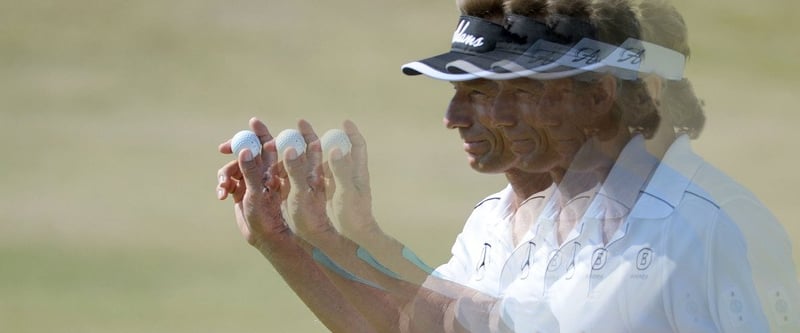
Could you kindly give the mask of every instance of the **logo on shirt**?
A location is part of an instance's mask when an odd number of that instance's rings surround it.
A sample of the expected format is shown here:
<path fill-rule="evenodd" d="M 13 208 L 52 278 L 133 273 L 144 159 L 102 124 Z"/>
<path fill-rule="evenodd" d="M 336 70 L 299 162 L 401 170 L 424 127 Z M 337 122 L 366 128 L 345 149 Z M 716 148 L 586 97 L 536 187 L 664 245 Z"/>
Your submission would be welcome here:
<path fill-rule="evenodd" d="M 527 279 L 529 275 L 530 267 L 532 259 L 531 257 L 534 251 L 536 246 L 535 242 L 531 241 L 528 242 L 528 247 L 527 256 L 526 260 L 521 268 L 520 277 L 523 280 Z"/>
<path fill-rule="evenodd" d="M 482 37 L 475 36 L 471 34 L 467 34 L 466 31 L 470 24 L 469 22 L 462 20 L 459 24 L 456 30 L 453 34 L 452 43 L 459 43 L 467 45 L 473 47 L 479 47 L 484 45 L 484 38 Z"/>
<path fill-rule="evenodd" d="M 573 242 L 573 248 L 572 257 L 568 266 L 566 270 L 565 277 L 568 281 L 569 280 L 574 276 L 575 270 L 575 266 L 576 258 L 581 247 L 581 243 L 577 242 Z"/>
<path fill-rule="evenodd" d="M 592 259 L 592 270 L 599 270 L 603 268 L 606 264 L 607 262 L 608 253 L 607 249 L 603 248 L 598 248 L 593 252 Z"/>
<path fill-rule="evenodd" d="M 554 271 L 560 267 L 561 265 L 561 254 L 559 250 L 554 250 L 551 254 L 551 258 L 548 264 L 548 270 L 550 271 Z"/>
<path fill-rule="evenodd" d="M 489 262 L 489 251 L 491 248 L 491 244 L 487 243 L 484 243 L 482 248 L 481 259 L 476 266 L 475 280 L 480 281 L 485 276 L 486 266 Z"/>
<path fill-rule="evenodd" d="M 636 266 L 638 270 L 642 271 L 648 269 L 651 265 L 653 261 L 653 250 L 649 248 L 643 248 L 638 252 L 636 262 Z"/>

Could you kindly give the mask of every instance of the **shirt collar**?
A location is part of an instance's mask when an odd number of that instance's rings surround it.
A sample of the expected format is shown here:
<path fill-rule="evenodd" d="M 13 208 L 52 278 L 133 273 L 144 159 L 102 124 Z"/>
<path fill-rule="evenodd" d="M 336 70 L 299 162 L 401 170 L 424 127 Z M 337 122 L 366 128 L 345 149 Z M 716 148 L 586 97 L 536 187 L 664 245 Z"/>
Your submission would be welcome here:
<path fill-rule="evenodd" d="M 643 192 L 662 204 L 666 204 L 669 208 L 657 210 L 657 209 L 643 207 L 634 210 L 635 215 L 642 217 L 658 218 L 670 214 L 678 205 L 683 197 L 684 193 L 691 184 L 695 175 L 704 161 L 702 158 L 692 152 L 688 135 L 680 135 L 672 144 L 664 156 L 661 162 L 656 169 Z"/>
<path fill-rule="evenodd" d="M 634 206 L 649 177 L 658 164 L 658 159 L 647 151 L 644 138 L 640 135 L 636 135 L 626 145 L 621 152 L 612 168 L 586 212 L 588 217 L 622 218 L 628 214 Z"/>

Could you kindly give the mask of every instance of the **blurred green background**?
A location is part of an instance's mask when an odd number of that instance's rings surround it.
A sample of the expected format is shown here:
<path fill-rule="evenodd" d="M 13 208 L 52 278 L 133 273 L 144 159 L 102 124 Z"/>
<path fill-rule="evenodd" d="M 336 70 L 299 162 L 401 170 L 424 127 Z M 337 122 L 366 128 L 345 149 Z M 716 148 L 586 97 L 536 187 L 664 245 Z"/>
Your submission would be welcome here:
<path fill-rule="evenodd" d="M 61 1 L 0 1 L 0 223 L 0 332 L 317 332 L 326 330 L 290 291 L 268 263 L 244 242 L 234 224 L 231 203 L 215 200 L 216 169 L 229 159 L 217 153 L 216 145 L 246 126 L 250 116 L 259 116 L 276 132 L 305 117 L 321 132 L 349 118 L 358 124 L 369 143 L 376 215 L 387 230 L 413 248 L 431 265 L 447 260 L 451 244 L 474 203 L 505 185 L 502 176 L 477 175 L 467 166 L 457 134 L 442 127 L 441 120 L 452 90 L 449 84 L 419 77 L 403 77 L 400 64 L 446 50 L 458 14 L 452 1 L 406 0 L 285 1 L 225 0 L 159 1 L 83 0 Z M 800 187 L 800 162 L 797 157 L 800 49 L 797 42 L 799 2 L 794 0 L 726 1 L 675 1 L 688 22 L 693 53 L 687 72 L 707 104 L 708 126 L 695 149 L 757 194 L 782 221 L 796 243 L 800 242 L 799 211 L 795 190 Z"/>

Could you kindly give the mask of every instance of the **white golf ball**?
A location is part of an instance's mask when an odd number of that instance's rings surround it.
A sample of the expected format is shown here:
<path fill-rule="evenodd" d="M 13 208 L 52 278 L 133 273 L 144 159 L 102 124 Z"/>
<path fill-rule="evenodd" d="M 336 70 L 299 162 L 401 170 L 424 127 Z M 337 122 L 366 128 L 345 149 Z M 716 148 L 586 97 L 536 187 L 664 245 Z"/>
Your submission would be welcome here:
<path fill-rule="evenodd" d="M 290 147 L 293 147 L 297 153 L 298 157 L 304 153 L 306 149 L 306 143 L 304 138 L 298 130 L 294 129 L 286 129 L 281 132 L 275 137 L 275 141 L 279 159 L 283 158 L 285 150 Z"/>
<path fill-rule="evenodd" d="M 347 134 L 343 130 L 337 129 L 331 129 L 324 134 L 321 139 L 321 144 L 323 152 L 323 158 L 326 159 L 330 156 L 330 153 L 333 148 L 339 148 L 343 156 L 348 155 L 352 147 L 352 145 Z"/>
<path fill-rule="evenodd" d="M 238 157 L 240 152 L 245 148 L 248 148 L 251 152 L 253 157 L 258 156 L 261 152 L 262 146 L 258 137 L 254 132 L 247 130 L 242 130 L 234 135 L 231 141 L 231 147 L 234 155 Z"/>

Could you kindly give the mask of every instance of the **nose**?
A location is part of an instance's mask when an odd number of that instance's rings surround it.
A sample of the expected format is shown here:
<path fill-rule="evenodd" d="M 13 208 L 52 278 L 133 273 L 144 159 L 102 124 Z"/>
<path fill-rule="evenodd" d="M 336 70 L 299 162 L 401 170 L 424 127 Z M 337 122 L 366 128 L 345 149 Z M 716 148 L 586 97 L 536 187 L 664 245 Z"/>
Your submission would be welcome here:
<path fill-rule="evenodd" d="M 493 125 L 497 127 L 514 127 L 517 123 L 519 114 L 516 105 L 516 100 L 513 95 L 513 94 L 501 91 L 495 100 L 489 113 L 489 118 L 490 116 Z"/>
<path fill-rule="evenodd" d="M 443 119 L 443 123 L 448 129 L 467 128 L 473 125 L 474 111 L 471 106 L 465 93 L 460 91 L 456 91 L 448 106 Z"/>

